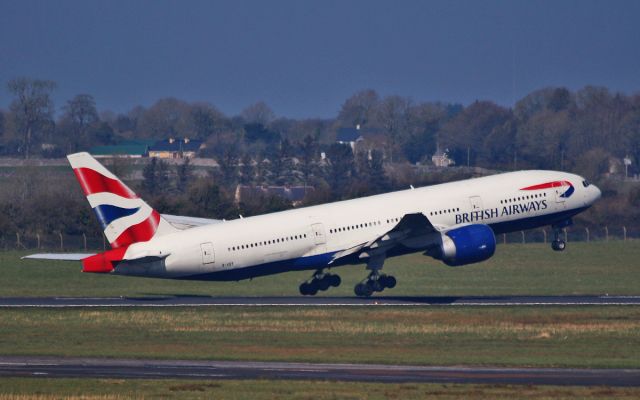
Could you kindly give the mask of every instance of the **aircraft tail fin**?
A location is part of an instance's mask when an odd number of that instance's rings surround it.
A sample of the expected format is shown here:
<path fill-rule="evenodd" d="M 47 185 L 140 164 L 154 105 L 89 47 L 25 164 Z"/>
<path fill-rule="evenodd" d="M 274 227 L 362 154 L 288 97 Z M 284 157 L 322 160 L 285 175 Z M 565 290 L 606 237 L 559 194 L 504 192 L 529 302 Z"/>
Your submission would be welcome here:
<path fill-rule="evenodd" d="M 157 211 L 153 209 L 113 174 L 88 153 L 82 152 L 69 155 L 67 157 L 80 184 L 104 231 L 106 237 L 113 249 L 125 248 L 134 243 L 147 241 L 153 238 L 177 231 L 174 227 L 167 222 Z"/>

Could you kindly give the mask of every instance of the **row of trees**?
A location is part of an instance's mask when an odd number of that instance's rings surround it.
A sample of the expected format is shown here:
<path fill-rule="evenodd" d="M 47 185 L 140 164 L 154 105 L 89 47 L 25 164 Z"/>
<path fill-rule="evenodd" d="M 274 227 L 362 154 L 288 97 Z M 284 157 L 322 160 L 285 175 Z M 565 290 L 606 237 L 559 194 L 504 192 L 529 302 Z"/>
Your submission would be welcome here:
<path fill-rule="evenodd" d="M 130 184 L 161 212 L 217 218 L 230 218 L 285 209 L 292 206 L 284 199 L 258 196 L 238 204 L 233 200 L 236 184 L 257 185 L 309 185 L 316 188 L 305 201 L 307 205 L 367 195 L 397 189 L 469 177 L 474 173 L 472 169 L 452 168 L 438 171 L 413 166 L 417 161 L 427 163 L 437 148 L 447 149 L 457 165 L 503 170 L 533 168 L 570 170 L 594 179 L 604 190 L 605 200 L 581 217 L 584 224 L 623 223 L 640 226 L 640 211 L 636 211 L 640 187 L 603 178 L 612 164 L 628 155 L 632 162 L 630 173 L 637 173 L 640 159 L 640 95 L 629 96 L 590 86 L 574 93 L 564 88 L 543 89 L 528 95 L 510 109 L 485 101 L 479 101 L 467 106 L 439 103 L 417 103 L 400 96 L 379 96 L 373 89 L 358 92 L 345 101 L 336 118 L 297 120 L 277 117 L 265 103 L 256 103 L 237 116 L 228 117 L 209 104 L 184 102 L 173 98 L 161 99 L 148 108 L 137 107 L 124 114 L 99 111 L 92 96 L 83 93 L 69 100 L 56 113 L 52 98 L 56 86 L 54 82 L 20 78 L 8 82 L 8 90 L 15 97 L 8 110 L 0 110 L 0 153 L 16 157 L 58 157 L 99 144 L 114 144 L 124 139 L 182 137 L 203 139 L 208 146 L 202 155 L 216 158 L 219 168 L 199 170 L 188 163 L 173 166 L 151 159 L 140 175 L 128 174 L 122 160 L 116 160 L 111 167 L 117 175 L 133 177 Z M 0 229 L 36 232 L 54 229 L 69 232 L 99 230 L 71 174 L 63 180 L 38 178 L 43 172 L 22 168 L 9 177 L 1 177 L 4 190 L 0 194 Z M 353 153 L 350 146 L 334 143 L 337 128 L 360 126 L 366 140 L 365 149 Z M 64 215 L 52 204 L 64 207 Z"/>
<path fill-rule="evenodd" d="M 148 108 L 138 106 L 123 115 L 107 111 L 99 112 L 91 94 L 80 94 L 66 102 L 57 114 L 52 100 L 55 82 L 20 77 L 9 82 L 7 88 L 14 98 L 8 111 L 0 111 L 0 153 L 27 158 L 35 156 L 57 156 L 102 144 L 113 144 L 123 139 L 185 137 L 206 140 L 208 148 L 204 155 L 239 162 L 243 158 L 277 160 L 282 155 L 303 159 L 309 156 L 306 140 L 314 140 L 314 158 L 333 142 L 338 128 L 360 126 L 370 144 L 383 152 L 385 162 L 427 162 L 438 146 L 448 152 L 458 165 L 478 166 L 494 169 L 551 168 L 576 171 L 593 176 L 606 172 L 611 158 L 631 157 L 633 173 L 637 173 L 640 160 L 640 95 L 630 96 L 599 87 L 587 87 L 576 92 L 563 88 L 549 88 L 535 91 L 517 102 L 513 108 L 503 107 L 489 101 L 478 101 L 466 106 L 434 102 L 418 103 L 401 96 L 382 97 L 372 90 L 361 91 L 348 98 L 335 118 L 295 120 L 277 116 L 263 101 L 250 106 L 237 116 L 227 117 L 214 106 L 206 103 L 190 103 L 173 98 L 161 99 Z"/>

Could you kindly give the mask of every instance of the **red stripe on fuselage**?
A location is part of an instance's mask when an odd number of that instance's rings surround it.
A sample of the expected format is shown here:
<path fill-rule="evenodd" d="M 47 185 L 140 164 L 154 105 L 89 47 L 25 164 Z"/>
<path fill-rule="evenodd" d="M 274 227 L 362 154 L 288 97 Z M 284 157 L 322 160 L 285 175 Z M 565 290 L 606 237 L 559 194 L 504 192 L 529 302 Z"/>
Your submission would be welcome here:
<path fill-rule="evenodd" d="M 557 187 L 567 186 L 571 186 L 571 183 L 567 181 L 552 181 L 554 182 L 549 182 L 532 186 L 531 186 L 519 189 L 522 190 L 536 190 L 552 188 Z"/>
<path fill-rule="evenodd" d="M 86 196 L 93 194 L 105 192 L 113 193 L 120 196 L 131 199 L 137 198 L 139 197 L 119 181 L 105 176 L 94 170 L 87 168 L 75 168 L 74 172 Z"/>
<path fill-rule="evenodd" d="M 139 242 L 144 242 L 150 240 L 154 235 L 160 222 L 160 215 L 154 209 L 150 216 L 145 220 L 126 229 L 111 245 L 114 248 L 119 248 L 128 246 L 131 244 Z"/>

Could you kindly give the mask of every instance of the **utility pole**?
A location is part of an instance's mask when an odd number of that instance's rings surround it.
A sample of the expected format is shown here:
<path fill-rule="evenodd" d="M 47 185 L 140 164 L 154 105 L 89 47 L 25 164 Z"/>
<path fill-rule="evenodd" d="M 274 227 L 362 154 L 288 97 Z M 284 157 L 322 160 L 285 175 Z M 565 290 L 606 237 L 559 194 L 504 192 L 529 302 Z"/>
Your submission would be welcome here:
<path fill-rule="evenodd" d="M 625 180 L 628 179 L 628 168 L 631 164 L 632 163 L 631 159 L 627 154 L 623 160 L 625 167 Z"/>

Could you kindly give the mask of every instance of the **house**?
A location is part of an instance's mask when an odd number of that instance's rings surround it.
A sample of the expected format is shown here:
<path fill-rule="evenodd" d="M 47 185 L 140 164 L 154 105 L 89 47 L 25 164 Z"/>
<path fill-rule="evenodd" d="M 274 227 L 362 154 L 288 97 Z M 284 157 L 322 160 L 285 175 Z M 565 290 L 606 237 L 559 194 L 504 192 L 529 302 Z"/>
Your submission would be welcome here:
<path fill-rule="evenodd" d="M 137 158 L 146 157 L 150 146 L 154 144 L 157 141 L 153 139 L 133 139 L 135 140 L 122 141 L 121 143 L 114 145 L 95 146 L 90 149 L 90 153 L 97 158 Z"/>
<path fill-rule="evenodd" d="M 361 133 L 360 129 L 360 125 L 358 125 L 354 128 L 350 128 L 344 127 L 338 129 L 336 138 L 336 142 L 342 144 L 349 144 L 355 154 L 355 148 L 356 144 L 364 139 Z"/>
<path fill-rule="evenodd" d="M 455 164 L 454 160 L 448 158 L 448 156 L 447 151 L 442 151 L 438 148 L 436 152 L 432 157 L 432 161 L 435 166 L 440 167 L 448 167 L 454 164 Z"/>
<path fill-rule="evenodd" d="M 192 158 L 196 157 L 199 151 L 203 146 L 203 142 L 200 140 L 186 138 L 182 139 L 169 138 L 164 140 L 158 141 L 149 148 L 149 157 L 154 157 L 164 159 Z"/>

